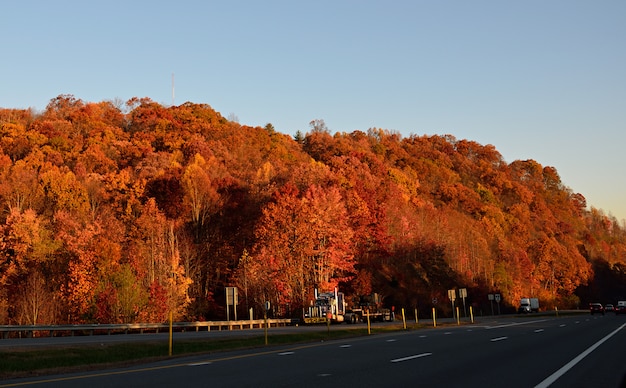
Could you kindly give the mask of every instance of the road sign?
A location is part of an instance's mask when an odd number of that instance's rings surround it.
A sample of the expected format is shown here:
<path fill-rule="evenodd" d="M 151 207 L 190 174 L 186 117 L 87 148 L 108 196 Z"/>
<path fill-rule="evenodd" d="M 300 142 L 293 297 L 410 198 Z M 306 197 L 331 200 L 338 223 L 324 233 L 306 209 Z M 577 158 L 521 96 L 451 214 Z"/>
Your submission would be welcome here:
<path fill-rule="evenodd" d="M 495 294 L 495 300 L 496 302 L 500 302 L 501 300 L 501 295 L 499 294 Z"/>
<path fill-rule="evenodd" d="M 238 289 L 235 287 L 226 287 L 226 293 L 227 305 L 232 306 L 236 306 L 238 303 Z"/>
<path fill-rule="evenodd" d="M 238 303 L 238 295 L 237 288 L 235 287 L 227 287 L 225 288 L 226 296 L 226 311 L 227 319 L 229 322 L 230 318 L 229 306 L 234 306 L 234 310 L 235 320 L 237 320 L 237 309 L 236 307 Z"/>

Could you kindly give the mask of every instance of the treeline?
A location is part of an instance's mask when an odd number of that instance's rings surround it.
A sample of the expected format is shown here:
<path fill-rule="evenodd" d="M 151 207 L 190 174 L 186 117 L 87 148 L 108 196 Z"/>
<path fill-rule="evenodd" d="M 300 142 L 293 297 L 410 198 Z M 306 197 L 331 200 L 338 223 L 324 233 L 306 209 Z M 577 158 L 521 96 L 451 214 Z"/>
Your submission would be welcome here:
<path fill-rule="evenodd" d="M 448 136 L 402 136 L 383 129 L 332 134 L 321 119 L 312 121 L 310 131 L 292 137 L 276 132 L 272 126 L 251 127 L 228 121 L 208 105 L 189 103 L 167 108 L 148 99 L 132 99 L 124 104 L 111 102 L 87 103 L 66 94 L 51 100 L 44 112 L 0 108 L 0 324 L 166 321 L 170 310 L 178 320 L 224 319 L 226 312 L 225 287 L 238 287 L 240 317 L 270 301 L 275 316 L 300 316 L 317 288 L 324 291 L 337 286 L 350 295 L 381 293 L 387 305 L 430 308 L 433 298 L 446 310 L 447 289 L 468 288 L 469 302 L 481 308 L 490 293 L 501 292 L 506 305 L 514 305 L 521 296 L 539 297 L 544 306 L 575 307 L 594 300 L 608 301 L 626 297 L 626 232 L 616 219 L 586 204 L 585 198 L 564 185 L 555 169 L 530 160 L 506 163 L 494 147 Z"/>

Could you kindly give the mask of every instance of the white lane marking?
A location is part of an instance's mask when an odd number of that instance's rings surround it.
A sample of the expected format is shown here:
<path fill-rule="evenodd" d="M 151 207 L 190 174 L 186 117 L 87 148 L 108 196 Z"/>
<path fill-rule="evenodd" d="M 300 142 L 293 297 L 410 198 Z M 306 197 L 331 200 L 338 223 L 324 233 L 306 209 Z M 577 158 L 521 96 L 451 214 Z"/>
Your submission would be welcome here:
<path fill-rule="evenodd" d="M 345 344 L 343 345 L 341 345 L 340 348 L 348 348 L 352 346 L 353 345 Z"/>
<path fill-rule="evenodd" d="M 419 338 L 427 338 L 427 335 L 420 335 Z"/>
<path fill-rule="evenodd" d="M 398 340 L 395 339 L 390 339 L 386 340 L 386 342 L 394 342 Z"/>
<path fill-rule="evenodd" d="M 400 362 L 401 362 L 414 359 L 429 356 L 433 354 L 431 353 L 421 353 L 423 354 L 412 355 L 414 356 L 409 356 L 401 358 L 389 360 L 393 363 Z"/>
<path fill-rule="evenodd" d="M 592 352 L 603 343 L 625 327 L 626 323 L 624 323 L 618 328 L 603 338 L 580 354 L 547 378 L 537 385 L 536 384 L 535 388 L 546 388 L 557 380 L 568 371 L 572 368 L 579 362 Z"/>
<path fill-rule="evenodd" d="M 545 330 L 543 329 L 537 329 L 533 332 L 538 333 L 542 332 Z"/>
<path fill-rule="evenodd" d="M 494 338 L 489 341 L 494 342 L 505 340 L 509 338 L 505 336 L 504 337 L 500 337 Z"/>
<path fill-rule="evenodd" d="M 317 375 L 319 377 L 327 377 L 332 375 L 329 373 L 322 373 Z"/>
<path fill-rule="evenodd" d="M 278 353 L 278 355 L 282 356 L 287 355 L 291 355 L 295 353 L 296 352 L 291 351 L 287 351 L 287 352 Z"/>
<path fill-rule="evenodd" d="M 561 324 L 561 325 L 558 326 L 560 327 L 565 327 L 566 325 L 565 324 Z"/>
<path fill-rule="evenodd" d="M 489 330 L 490 329 L 494 329 L 508 327 L 520 325 L 523 325 L 535 323 L 545 322 L 547 320 L 537 320 L 533 321 L 523 322 L 516 323 L 506 324 L 494 326 L 486 326 L 485 328 Z"/>
<path fill-rule="evenodd" d="M 203 362 L 191 363 L 187 365 L 189 366 L 199 366 L 208 365 L 212 363 L 213 362 L 207 361 Z"/>
<path fill-rule="evenodd" d="M 575 321 L 575 324 L 579 324 L 581 322 L 579 321 Z"/>
<path fill-rule="evenodd" d="M 448 335 L 452 334 L 452 332 L 444 332 L 444 335 Z"/>

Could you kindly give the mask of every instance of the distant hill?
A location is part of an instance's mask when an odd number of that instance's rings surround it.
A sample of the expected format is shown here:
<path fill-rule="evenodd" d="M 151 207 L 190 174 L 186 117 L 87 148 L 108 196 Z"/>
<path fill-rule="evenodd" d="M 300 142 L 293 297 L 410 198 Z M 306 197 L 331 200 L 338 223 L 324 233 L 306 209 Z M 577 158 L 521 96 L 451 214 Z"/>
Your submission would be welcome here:
<path fill-rule="evenodd" d="M 448 289 L 467 288 L 469 304 L 488 314 L 488 294 L 501 293 L 503 310 L 515 308 L 520 297 L 539 297 L 544 308 L 574 308 L 592 301 L 607 303 L 626 298 L 626 233 L 615 219 L 587 205 L 583 194 L 573 193 L 561 180 L 556 169 L 527 159 L 506 164 L 495 147 L 447 135 L 407 137 L 382 129 L 331 134 L 321 120 L 312 120 L 310 132 L 292 137 L 275 131 L 272 125 L 251 127 L 228 121 L 208 105 L 189 103 L 167 108 L 148 99 L 132 99 L 120 107 L 111 102 L 89 103 L 64 94 L 51 100 L 45 111 L 0 109 L 0 286 L 0 324 L 164 321 L 171 310 L 181 320 L 220 319 L 226 315 L 225 287 L 237 286 L 240 317 L 252 307 L 259 313 L 265 301 L 271 301 L 273 316 L 299 316 L 312 299 L 315 287 L 324 292 L 337 286 L 348 295 L 381 294 L 386 305 L 429 312 L 433 306 L 449 315 Z"/>

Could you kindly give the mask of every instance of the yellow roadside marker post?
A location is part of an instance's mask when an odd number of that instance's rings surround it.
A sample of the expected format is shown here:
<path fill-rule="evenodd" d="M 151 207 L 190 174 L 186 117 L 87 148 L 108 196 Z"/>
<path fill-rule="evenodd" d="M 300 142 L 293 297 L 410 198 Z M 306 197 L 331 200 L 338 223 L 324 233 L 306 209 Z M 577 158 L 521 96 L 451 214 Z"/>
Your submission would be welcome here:
<path fill-rule="evenodd" d="M 267 319 L 268 312 L 270 308 L 270 302 L 266 300 L 265 305 L 264 320 L 264 324 L 265 330 L 264 328 L 265 334 L 265 345 L 268 345 L 268 317 Z"/>
<path fill-rule="evenodd" d="M 169 348 L 168 355 L 171 356 L 172 356 L 173 346 L 173 314 L 171 310 L 170 309 L 169 316 Z"/>

